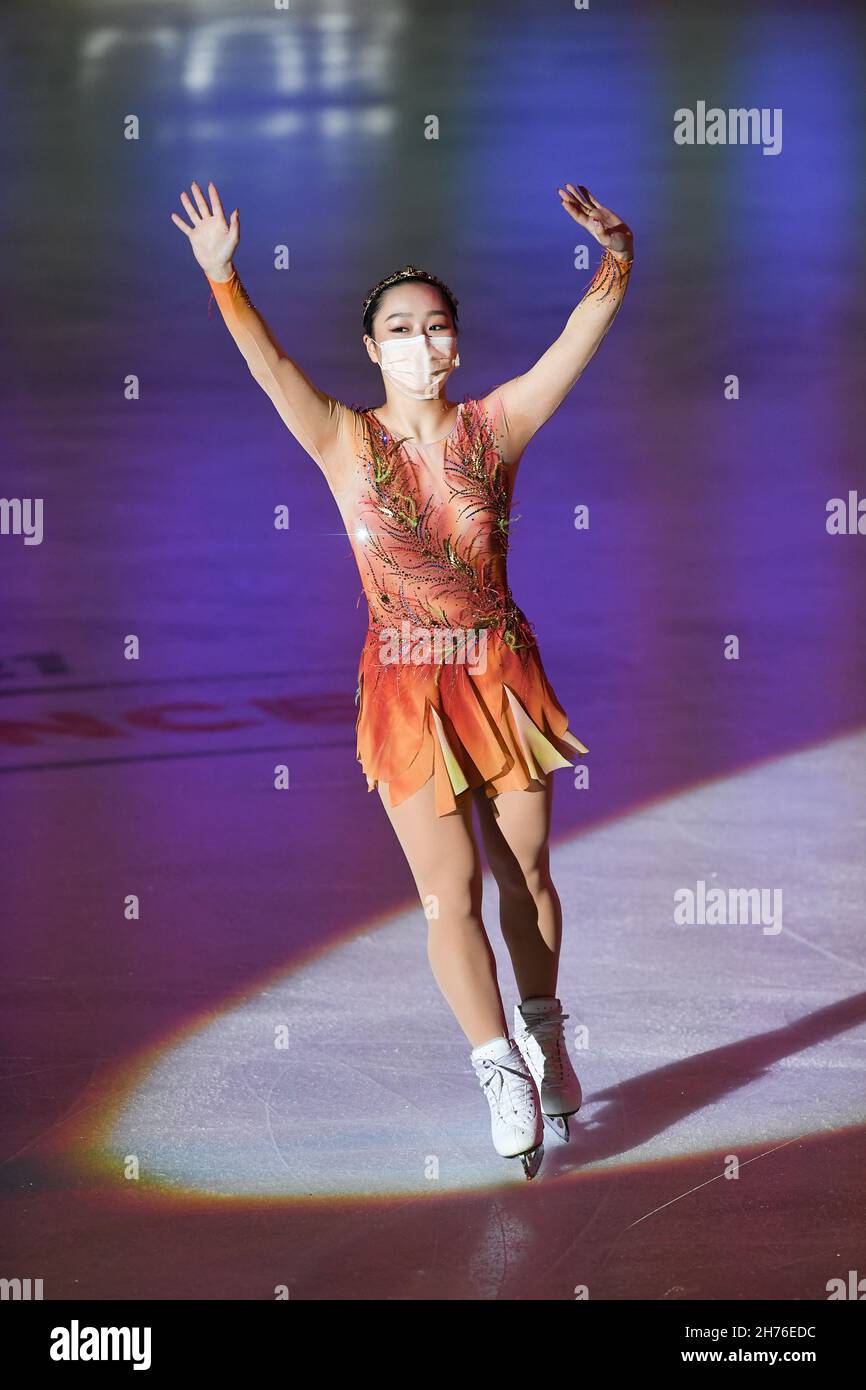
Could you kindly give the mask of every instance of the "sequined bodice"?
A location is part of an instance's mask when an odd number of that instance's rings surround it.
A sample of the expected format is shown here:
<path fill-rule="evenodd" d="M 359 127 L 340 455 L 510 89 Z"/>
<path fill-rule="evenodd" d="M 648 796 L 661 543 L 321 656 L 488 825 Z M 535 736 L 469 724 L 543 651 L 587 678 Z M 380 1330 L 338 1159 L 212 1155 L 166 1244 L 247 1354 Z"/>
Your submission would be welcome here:
<path fill-rule="evenodd" d="M 514 651 L 535 645 L 529 622 L 515 603 L 508 586 L 506 567 L 511 500 L 508 474 L 489 421 L 479 400 L 461 404 L 457 421 L 448 439 L 426 447 L 393 439 L 370 408 L 361 412 L 365 423 L 363 455 L 359 460 L 359 485 L 352 509 L 349 532 L 367 600 L 371 630 L 408 623 L 425 629 L 483 629 L 498 633 Z"/>

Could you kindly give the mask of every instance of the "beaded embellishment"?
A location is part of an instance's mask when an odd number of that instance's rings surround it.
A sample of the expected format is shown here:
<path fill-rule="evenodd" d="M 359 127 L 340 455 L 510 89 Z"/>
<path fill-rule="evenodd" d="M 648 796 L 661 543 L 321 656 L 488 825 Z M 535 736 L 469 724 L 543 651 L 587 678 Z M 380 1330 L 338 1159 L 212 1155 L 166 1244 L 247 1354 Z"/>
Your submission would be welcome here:
<path fill-rule="evenodd" d="M 437 499 L 423 484 L 402 440 L 391 438 L 369 407 L 361 410 L 368 423 L 367 446 L 360 460 L 366 485 L 357 509 L 359 523 L 354 537 L 369 576 L 364 586 L 370 609 L 371 628 L 406 621 L 428 629 L 460 627 L 497 632 L 513 652 L 527 651 L 537 644 L 530 623 L 513 599 L 506 577 L 506 559 L 511 521 L 507 472 L 489 420 L 480 404 L 467 399 L 459 408 L 457 424 L 444 445 L 444 482 L 449 494 L 446 503 Z"/>
<path fill-rule="evenodd" d="M 606 249 L 588 286 L 583 298 L 597 297 L 601 301 L 607 299 L 612 293 L 622 291 L 629 276 L 634 259 L 624 260 L 616 257 L 610 250 Z"/>

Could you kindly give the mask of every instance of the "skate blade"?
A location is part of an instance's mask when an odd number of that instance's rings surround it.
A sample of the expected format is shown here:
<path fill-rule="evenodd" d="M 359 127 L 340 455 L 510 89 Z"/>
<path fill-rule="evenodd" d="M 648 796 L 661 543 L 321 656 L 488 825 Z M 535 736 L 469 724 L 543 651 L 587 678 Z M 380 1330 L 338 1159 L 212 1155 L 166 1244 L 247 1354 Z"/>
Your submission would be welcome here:
<path fill-rule="evenodd" d="M 543 1143 L 534 1148 L 518 1156 L 520 1160 L 526 1179 L 530 1180 L 539 1172 L 544 1155 Z"/>
<path fill-rule="evenodd" d="M 556 1136 L 564 1142 L 568 1142 L 571 1137 L 569 1126 L 570 1114 L 560 1115 L 552 1115 L 544 1114 L 543 1117 L 544 1122 L 553 1132 Z M 569 1113 L 576 1114 L 577 1110 Z"/>

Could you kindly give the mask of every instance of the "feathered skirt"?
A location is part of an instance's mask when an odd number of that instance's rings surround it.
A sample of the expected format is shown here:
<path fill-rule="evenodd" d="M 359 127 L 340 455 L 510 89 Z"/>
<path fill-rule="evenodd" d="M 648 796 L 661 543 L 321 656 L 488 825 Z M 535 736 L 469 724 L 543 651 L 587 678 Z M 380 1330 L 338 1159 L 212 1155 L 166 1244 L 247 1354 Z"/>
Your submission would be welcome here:
<path fill-rule="evenodd" d="M 358 678 L 357 756 L 372 792 L 380 782 L 388 785 L 391 806 L 399 805 L 433 777 L 437 816 L 457 811 L 459 795 L 472 788 L 483 787 L 490 798 L 509 790 L 525 789 L 555 769 L 572 766 L 576 755 L 590 751 L 568 728 L 568 720 L 545 674 L 536 644 L 516 652 L 497 633 L 489 632 L 483 662 L 422 662 L 383 660 L 379 633 L 371 626 L 362 651 Z"/>

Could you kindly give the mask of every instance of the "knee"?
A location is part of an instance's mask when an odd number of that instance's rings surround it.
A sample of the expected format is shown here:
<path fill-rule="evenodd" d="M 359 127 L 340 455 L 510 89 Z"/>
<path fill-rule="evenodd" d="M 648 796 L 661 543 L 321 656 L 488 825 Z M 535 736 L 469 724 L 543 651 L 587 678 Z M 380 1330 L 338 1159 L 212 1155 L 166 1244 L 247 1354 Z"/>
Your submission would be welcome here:
<path fill-rule="evenodd" d="M 447 880 L 429 880 L 419 883 L 419 893 L 427 920 L 432 925 L 438 922 L 456 925 L 474 920 L 479 916 L 480 896 L 479 887 L 471 877 Z"/>
<path fill-rule="evenodd" d="M 509 860 L 491 861 L 491 869 L 501 897 L 512 899 L 525 898 L 529 887 L 522 867 L 514 857 Z"/>
<path fill-rule="evenodd" d="M 533 865 L 525 870 L 525 879 L 528 891 L 536 902 L 552 891 L 553 887 L 549 866 L 546 862 Z"/>
<path fill-rule="evenodd" d="M 544 850 L 538 853 L 516 856 L 501 877 L 496 873 L 497 882 L 502 895 L 514 897 L 524 897 L 528 894 L 536 901 L 552 888 L 548 852 Z"/>

